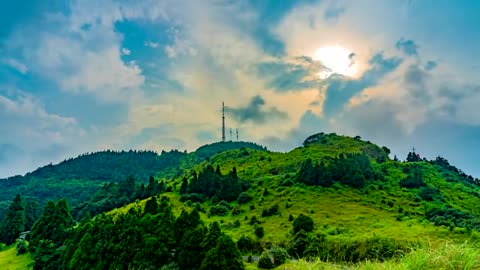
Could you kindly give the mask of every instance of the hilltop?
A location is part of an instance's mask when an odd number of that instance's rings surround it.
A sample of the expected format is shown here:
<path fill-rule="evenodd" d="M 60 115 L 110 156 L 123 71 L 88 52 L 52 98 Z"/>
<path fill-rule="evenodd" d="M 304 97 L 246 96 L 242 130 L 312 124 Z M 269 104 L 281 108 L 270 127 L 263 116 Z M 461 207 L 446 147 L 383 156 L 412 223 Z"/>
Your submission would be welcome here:
<path fill-rule="evenodd" d="M 303 145 L 286 153 L 269 152 L 263 147 L 251 143 L 229 142 L 206 145 L 191 153 L 173 153 L 180 158 L 159 170 L 155 170 L 147 186 L 130 178 L 105 185 L 74 209 L 74 218 L 80 223 L 65 236 L 56 236 L 58 243 L 64 243 L 61 264 L 69 268 L 81 262 L 87 268 L 108 263 L 112 267 L 159 267 L 166 264 L 182 269 L 212 263 L 210 259 L 221 256 L 221 249 L 232 250 L 232 264 L 239 265 L 237 256 L 243 255 L 248 269 L 267 268 L 282 265 L 286 259 L 317 260 L 316 267 L 335 268 L 325 262 L 343 265 L 361 264 L 373 260 L 373 269 L 384 267 L 390 268 L 401 263 L 408 265 L 418 256 L 425 256 L 424 265 L 411 266 L 425 269 L 445 267 L 448 261 L 436 261 L 430 258 L 437 251 L 448 257 L 463 253 L 451 270 L 468 263 L 472 269 L 480 266 L 480 256 L 471 250 L 478 248 L 476 241 L 480 239 L 480 189 L 478 180 L 465 174 L 442 157 L 431 160 L 422 159 L 414 152 L 409 153 L 405 161 L 390 158 L 390 149 L 359 138 L 320 133 L 306 138 Z M 95 249 L 97 255 L 93 261 L 82 255 Z M 34 233 L 34 239 L 41 239 L 44 235 Z M 61 226 L 72 226 L 74 220 Z M 292 260 L 287 267 L 296 267 Z M 105 234 L 119 237 L 105 238 Z M 111 258 L 113 252 L 120 255 Z M 144 250 L 140 254 L 133 250 Z M 63 202 L 58 207 L 64 209 Z"/>

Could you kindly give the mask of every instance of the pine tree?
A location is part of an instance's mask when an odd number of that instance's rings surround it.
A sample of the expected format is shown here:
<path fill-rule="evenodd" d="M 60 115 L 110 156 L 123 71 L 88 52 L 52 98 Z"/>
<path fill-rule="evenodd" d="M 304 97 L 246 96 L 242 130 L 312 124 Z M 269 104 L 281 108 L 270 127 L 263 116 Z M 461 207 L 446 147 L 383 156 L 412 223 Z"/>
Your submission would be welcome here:
<path fill-rule="evenodd" d="M 154 215 L 158 213 L 158 204 L 156 198 L 157 197 L 152 197 L 146 202 L 144 210 L 144 214 L 151 213 L 149 214 Z"/>
<path fill-rule="evenodd" d="M 9 245 L 15 242 L 21 232 L 25 230 L 26 219 L 25 212 L 25 205 L 22 196 L 18 193 L 9 207 L 4 217 L 0 223 L 0 242 L 3 242 Z"/>
<path fill-rule="evenodd" d="M 186 177 L 184 177 L 182 181 L 182 184 L 180 190 L 180 194 L 182 195 L 187 193 L 188 185 L 188 181 Z"/>

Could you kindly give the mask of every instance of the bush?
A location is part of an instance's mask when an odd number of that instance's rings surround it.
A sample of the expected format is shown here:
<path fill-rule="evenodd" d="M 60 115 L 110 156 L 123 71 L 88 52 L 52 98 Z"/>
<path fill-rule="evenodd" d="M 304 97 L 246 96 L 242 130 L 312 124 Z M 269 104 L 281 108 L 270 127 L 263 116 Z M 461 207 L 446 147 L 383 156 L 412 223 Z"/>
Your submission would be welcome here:
<path fill-rule="evenodd" d="M 250 220 L 249 224 L 252 225 L 261 223 L 257 220 L 257 219 L 255 215 L 253 215 Z"/>
<path fill-rule="evenodd" d="M 247 236 L 242 235 L 238 241 L 237 242 L 237 246 L 240 251 L 244 253 L 251 251 L 252 251 L 253 247 L 253 242 L 251 238 Z"/>
<path fill-rule="evenodd" d="M 293 221 L 294 219 L 293 215 L 291 214 L 290 213 L 288 220 L 289 221 Z"/>
<path fill-rule="evenodd" d="M 238 197 L 237 199 L 239 204 L 244 204 L 249 202 L 252 201 L 253 197 L 246 192 L 242 192 Z"/>
<path fill-rule="evenodd" d="M 288 257 L 288 254 L 285 249 L 277 247 L 273 248 L 269 251 L 270 254 L 273 258 L 273 263 L 275 267 L 281 265 L 285 263 Z"/>
<path fill-rule="evenodd" d="M 255 235 L 259 238 L 263 238 L 264 234 L 264 228 L 261 226 L 255 225 Z"/>
<path fill-rule="evenodd" d="M 309 232 L 313 231 L 314 223 L 312 218 L 303 214 L 301 214 L 293 221 L 294 234 L 298 233 L 300 230 L 304 230 L 305 232 Z"/>
<path fill-rule="evenodd" d="M 234 206 L 236 207 L 233 207 L 232 211 L 232 215 L 238 215 L 244 212 L 244 210 L 243 210 L 238 206 Z"/>
<path fill-rule="evenodd" d="M 284 179 L 286 180 L 282 180 L 279 184 L 280 186 L 284 186 L 289 187 L 294 185 L 294 181 L 290 179 Z"/>
<path fill-rule="evenodd" d="M 262 212 L 262 217 L 266 217 L 275 215 L 279 213 L 279 207 L 276 203 L 275 205 L 273 205 L 269 208 L 268 209 L 264 209 Z"/>
<path fill-rule="evenodd" d="M 232 208 L 227 201 L 223 200 L 217 203 L 217 205 L 219 205 L 224 206 L 230 210 L 232 209 Z"/>
<path fill-rule="evenodd" d="M 229 209 L 226 207 L 222 205 L 216 205 L 211 207 L 210 212 L 211 216 L 224 216 L 228 214 Z"/>
<path fill-rule="evenodd" d="M 266 269 L 272 269 L 275 267 L 273 262 L 273 258 L 271 256 L 268 251 L 264 251 L 266 252 L 263 252 L 259 259 L 258 266 L 259 268 Z"/>
<path fill-rule="evenodd" d="M 439 195 L 439 191 L 436 189 L 429 187 L 425 187 L 423 188 L 422 188 L 419 194 L 419 197 L 423 200 L 427 201 L 431 201 L 435 200 L 435 198 Z"/>
<path fill-rule="evenodd" d="M 17 255 L 19 255 L 27 253 L 28 250 L 27 245 L 25 241 L 20 241 L 17 245 Z"/>

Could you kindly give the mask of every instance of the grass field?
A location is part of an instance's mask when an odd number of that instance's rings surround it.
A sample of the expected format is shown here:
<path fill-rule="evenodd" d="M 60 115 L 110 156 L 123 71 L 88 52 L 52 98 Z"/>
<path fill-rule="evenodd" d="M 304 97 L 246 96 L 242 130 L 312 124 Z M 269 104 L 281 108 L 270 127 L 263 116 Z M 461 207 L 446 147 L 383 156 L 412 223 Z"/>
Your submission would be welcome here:
<path fill-rule="evenodd" d="M 0 244 L 0 269 L 5 270 L 18 270 L 33 269 L 32 265 L 34 261 L 30 253 L 23 254 L 17 256 L 17 250 L 15 245 L 7 246 L 9 247 L 1 246 L 4 244 Z"/>

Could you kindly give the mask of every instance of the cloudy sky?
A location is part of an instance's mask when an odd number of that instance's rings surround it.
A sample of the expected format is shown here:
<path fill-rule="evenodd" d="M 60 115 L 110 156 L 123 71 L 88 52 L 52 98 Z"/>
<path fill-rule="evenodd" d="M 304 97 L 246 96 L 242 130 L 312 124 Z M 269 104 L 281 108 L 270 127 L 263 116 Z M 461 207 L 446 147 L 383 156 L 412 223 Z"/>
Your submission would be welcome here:
<path fill-rule="evenodd" d="M 0 156 L 0 177 L 24 173 L 42 165 L 86 152 L 107 149 L 194 150 L 201 145 L 221 139 L 221 102 L 226 101 L 227 127 L 238 128 L 242 139 L 260 143 L 272 150 L 287 151 L 299 145 L 307 136 L 321 131 L 360 136 L 391 148 L 402 160 L 413 145 L 422 156 L 432 158 L 440 154 L 469 174 L 480 177 L 477 155 L 480 149 L 480 54 L 480 2 L 440 0 L 408 0 L 388 1 L 366 0 L 337 1 L 329 0 L 237 0 L 141 0 L 84 0 L 74 1 L 60 0 L 3 2 L 0 14 Z"/>

